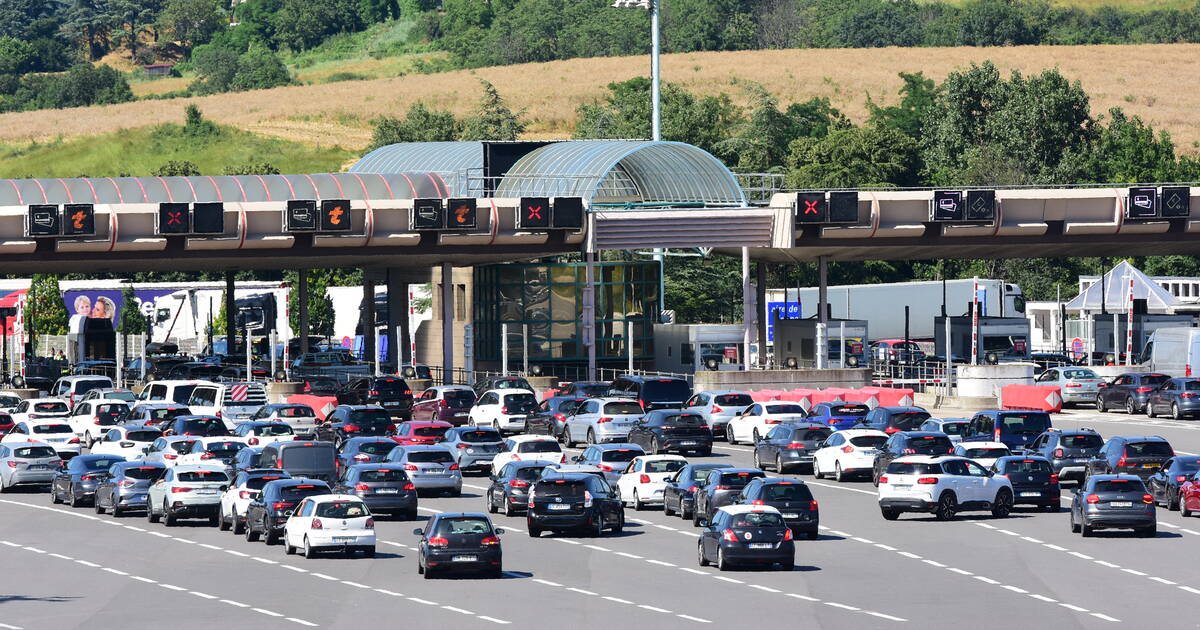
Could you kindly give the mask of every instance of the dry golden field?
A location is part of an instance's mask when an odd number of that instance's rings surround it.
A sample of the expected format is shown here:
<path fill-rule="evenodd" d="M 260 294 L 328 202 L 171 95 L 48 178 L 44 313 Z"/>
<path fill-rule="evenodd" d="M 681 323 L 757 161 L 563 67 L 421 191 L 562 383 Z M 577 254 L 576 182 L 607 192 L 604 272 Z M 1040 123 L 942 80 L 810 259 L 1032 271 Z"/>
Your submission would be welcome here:
<path fill-rule="evenodd" d="M 1195 153 L 1200 145 L 1200 126 L 1192 97 L 1200 92 L 1200 44 L 976 48 L 901 48 L 722 52 L 668 55 L 663 58 L 663 79 L 702 93 L 726 92 L 739 101 L 744 96 L 739 81 L 759 81 L 786 103 L 824 95 L 853 119 L 862 120 L 868 95 L 880 104 L 895 103 L 900 71 L 921 71 L 938 81 L 952 70 L 985 60 L 1029 74 L 1057 66 L 1068 78 L 1080 80 L 1091 97 L 1094 115 L 1118 105 L 1171 133 L 1181 150 Z M 97 134 L 180 119 L 185 102 L 196 102 L 212 120 L 267 135 L 316 144 L 360 148 L 368 142 L 370 120 L 381 114 L 399 115 L 417 100 L 463 115 L 473 109 L 480 94 L 478 79 L 491 80 L 515 108 L 525 108 L 530 138 L 569 137 L 578 105 L 602 97 L 606 84 L 649 72 L 646 56 L 574 60 L 372 80 L 334 83 L 184 99 L 146 101 L 92 108 L 0 114 L 0 144 Z"/>

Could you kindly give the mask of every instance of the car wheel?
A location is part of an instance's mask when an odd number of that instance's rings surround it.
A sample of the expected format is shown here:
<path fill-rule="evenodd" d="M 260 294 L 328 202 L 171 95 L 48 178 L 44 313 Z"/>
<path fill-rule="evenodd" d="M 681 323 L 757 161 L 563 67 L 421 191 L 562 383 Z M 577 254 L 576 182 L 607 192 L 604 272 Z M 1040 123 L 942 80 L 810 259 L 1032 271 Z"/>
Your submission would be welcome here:
<path fill-rule="evenodd" d="M 845 477 L 841 465 L 840 467 L 840 462 L 835 462 L 835 468 L 834 477 L 837 482 L 841 483 L 845 481 Z"/>
<path fill-rule="evenodd" d="M 419 565 L 419 571 L 422 575 L 424 579 L 428 580 L 433 579 L 434 576 L 432 567 L 425 567 L 422 569 Z"/>
<path fill-rule="evenodd" d="M 658 455 L 660 451 L 660 445 L 657 438 L 655 437 L 651 439 L 650 446 L 650 455 Z"/>
<path fill-rule="evenodd" d="M 306 535 L 303 546 L 304 553 L 305 559 L 312 559 L 316 557 L 316 551 L 311 545 Z"/>
<path fill-rule="evenodd" d="M 231 514 L 231 530 L 234 535 L 243 535 L 246 530 L 246 524 L 240 520 L 235 510 Z"/>
<path fill-rule="evenodd" d="M 726 559 L 722 549 L 718 547 L 716 562 L 717 569 L 721 571 L 728 571 L 731 567 Z"/>
<path fill-rule="evenodd" d="M 671 516 L 675 514 L 674 510 L 668 507 L 665 496 L 664 495 L 663 508 L 663 512 L 664 516 Z"/>
<path fill-rule="evenodd" d="M 283 542 L 284 551 L 285 555 L 292 555 L 296 553 L 296 548 L 290 544 L 285 535 Z"/>
<path fill-rule="evenodd" d="M 159 523 L 159 518 L 154 511 L 151 503 L 147 502 L 147 521 L 150 523 Z"/>
<path fill-rule="evenodd" d="M 693 508 L 692 518 L 692 522 L 694 527 L 701 527 L 705 523 L 706 519 L 702 518 L 700 508 L 699 510 L 698 506 Z"/>
<path fill-rule="evenodd" d="M 529 536 L 533 538 L 538 538 L 541 534 L 541 529 L 537 527 L 529 526 L 527 529 Z"/>
<path fill-rule="evenodd" d="M 758 450 L 756 449 L 753 455 L 753 464 L 755 468 L 760 470 L 764 470 L 760 458 Z"/>
<path fill-rule="evenodd" d="M 244 526 L 244 534 L 247 542 L 255 542 L 259 540 L 259 533 L 255 531 L 247 516 L 247 520 Z M 306 548 L 308 544 L 306 536 L 305 541 Z"/>
<path fill-rule="evenodd" d="M 992 515 L 997 518 L 1007 518 L 1011 512 L 1013 504 L 1013 497 L 1011 491 L 1003 487 L 997 494 L 993 503 L 992 510 Z"/>
<path fill-rule="evenodd" d="M 118 506 L 114 502 L 114 504 L 109 511 L 111 515 L 115 518 L 119 518 L 123 513 Z"/>
<path fill-rule="evenodd" d="M 587 432 L 586 440 L 587 444 L 592 445 L 596 444 L 596 440 L 594 430 L 589 428 Z"/>
<path fill-rule="evenodd" d="M 73 508 L 80 507 L 81 503 L 80 499 L 76 495 L 73 484 L 68 495 L 69 506 Z"/>
<path fill-rule="evenodd" d="M 271 546 L 279 543 L 279 535 L 271 530 L 267 530 L 263 536 L 263 540 L 266 545 Z"/>
<path fill-rule="evenodd" d="M 562 443 L 568 448 L 573 448 L 574 444 L 569 427 L 564 427 L 562 435 Z"/>
<path fill-rule="evenodd" d="M 823 478 L 823 474 L 819 467 L 818 462 L 814 456 L 814 460 L 812 466 L 812 474 L 814 478 L 819 480 Z"/>
<path fill-rule="evenodd" d="M 782 474 L 785 472 L 785 468 L 780 456 L 777 455 L 775 461 L 775 469 L 778 474 Z"/>
<path fill-rule="evenodd" d="M 1148 417 L 1152 419 L 1157 417 L 1152 403 L 1149 400 L 1147 403 L 1145 412 Z"/>
<path fill-rule="evenodd" d="M 219 521 L 218 526 L 219 531 L 229 531 L 231 527 L 231 519 L 227 519 L 225 513 L 221 512 Z"/>
<path fill-rule="evenodd" d="M 1107 411 L 1104 401 L 1101 395 L 1097 395 L 1096 400 L 1096 407 L 1098 412 L 1103 413 Z"/>
<path fill-rule="evenodd" d="M 706 567 L 710 565 L 710 563 L 705 554 L 703 548 L 703 543 L 698 541 L 697 548 L 698 564 L 702 567 Z"/>
<path fill-rule="evenodd" d="M 1187 507 L 1185 498 L 1180 498 L 1179 505 L 1179 510 L 1181 516 L 1186 518 L 1192 516 L 1192 511 Z"/>
<path fill-rule="evenodd" d="M 643 503 L 640 498 L 638 491 L 635 489 L 633 492 L 632 500 L 633 508 L 637 511 L 642 511 L 645 507 Z"/>
<path fill-rule="evenodd" d="M 1127 398 L 1126 403 L 1126 413 L 1133 416 L 1136 412 L 1136 408 L 1134 402 L 1132 398 Z"/>
<path fill-rule="evenodd" d="M 621 533 L 623 530 L 625 522 L 624 512 L 623 511 L 618 514 L 618 517 L 616 523 L 612 528 L 612 533 Z"/>
<path fill-rule="evenodd" d="M 957 506 L 955 498 L 953 494 L 949 492 L 944 492 L 939 498 L 935 511 L 936 519 L 945 521 L 953 519 L 955 515 Z"/>
<path fill-rule="evenodd" d="M 492 428 L 497 431 L 497 434 L 501 432 L 498 420 L 493 420 L 492 424 Z"/>
<path fill-rule="evenodd" d="M 606 526 L 604 517 L 602 513 L 598 513 L 594 522 L 594 528 L 592 532 L 592 537 L 602 537 Z"/>
<path fill-rule="evenodd" d="M 488 513 L 494 514 L 498 512 L 497 506 L 494 501 L 494 496 L 493 492 L 489 490 L 487 496 L 487 509 Z"/>
<path fill-rule="evenodd" d="M 1072 510 L 1072 514 L 1070 520 L 1070 529 L 1072 533 L 1079 533 L 1081 528 L 1080 529 L 1080 525 L 1075 522 L 1074 513 Z"/>
<path fill-rule="evenodd" d="M 1182 418 L 1180 413 L 1179 408 L 1177 403 L 1173 402 L 1171 406 L 1171 419 L 1178 420 Z"/>
<path fill-rule="evenodd" d="M 92 449 L 96 441 L 92 435 L 89 431 L 85 433 L 85 442 L 88 449 Z"/>
<path fill-rule="evenodd" d="M 177 518 L 169 511 L 170 510 L 164 499 L 163 508 L 163 522 L 166 527 L 174 527 L 177 523 Z"/>
<path fill-rule="evenodd" d="M 736 445 L 738 444 L 734 429 L 731 425 L 727 425 L 725 430 L 727 443 L 731 445 Z"/>
<path fill-rule="evenodd" d="M 1085 520 L 1080 526 L 1080 532 L 1082 536 L 1086 538 L 1093 536 L 1094 532 L 1093 528 L 1088 525 Z"/>
<path fill-rule="evenodd" d="M 95 513 L 101 515 L 105 513 L 105 511 L 100 502 L 98 498 L 93 500 Z"/>
<path fill-rule="evenodd" d="M 881 508 L 881 513 L 882 517 L 886 520 L 893 521 L 898 519 L 900 512 L 896 510 L 892 509 L 885 508 Z"/>
<path fill-rule="evenodd" d="M 761 438 L 759 432 L 757 428 L 756 428 L 752 431 L 752 435 L 753 443 L 755 443 L 759 442 Z"/>

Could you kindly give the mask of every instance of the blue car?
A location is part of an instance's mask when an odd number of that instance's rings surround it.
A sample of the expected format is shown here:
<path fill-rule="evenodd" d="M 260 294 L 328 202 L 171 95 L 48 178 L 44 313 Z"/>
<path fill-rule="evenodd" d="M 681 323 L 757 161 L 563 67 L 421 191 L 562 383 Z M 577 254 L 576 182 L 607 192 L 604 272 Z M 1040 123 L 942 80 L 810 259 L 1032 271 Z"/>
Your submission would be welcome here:
<path fill-rule="evenodd" d="M 1052 428 L 1052 420 L 1047 412 L 1035 410 L 984 410 L 976 413 L 972 418 L 962 439 L 963 442 L 974 441 L 998 441 L 1004 443 L 1015 454 L 1022 454 L 1043 433 Z"/>
<path fill-rule="evenodd" d="M 871 410 L 868 405 L 860 403 L 828 402 L 821 402 L 813 406 L 809 412 L 808 421 L 827 425 L 834 430 L 842 430 L 852 428 L 866 417 Z"/>

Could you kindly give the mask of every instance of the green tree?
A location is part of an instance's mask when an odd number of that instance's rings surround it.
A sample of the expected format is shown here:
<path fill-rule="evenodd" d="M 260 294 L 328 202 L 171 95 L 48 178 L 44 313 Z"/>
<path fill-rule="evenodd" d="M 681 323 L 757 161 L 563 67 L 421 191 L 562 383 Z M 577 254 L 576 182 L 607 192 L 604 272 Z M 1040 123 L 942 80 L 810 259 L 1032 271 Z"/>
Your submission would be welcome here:
<path fill-rule="evenodd" d="M 288 69 L 276 55 L 264 47 L 258 46 L 252 46 L 248 51 L 240 56 L 237 61 L 237 71 L 230 87 L 234 91 L 265 89 L 291 84 L 292 80 Z"/>
<path fill-rule="evenodd" d="M 1058 181 L 1127 182 L 1190 181 L 1180 172 L 1175 155 L 1175 147 L 1166 131 L 1157 134 L 1137 116 L 1129 116 L 1119 108 L 1111 108 L 1108 124 L 1097 124 L 1098 136 L 1094 142 L 1063 157 Z"/>
<path fill-rule="evenodd" d="M 331 35 L 343 32 L 354 32 L 362 29 L 363 25 L 356 0 L 283 0 L 282 6 L 272 19 L 277 45 L 297 51 L 309 49 L 319 44 Z"/>
<path fill-rule="evenodd" d="M 787 186 L 801 188 L 833 188 L 896 185 L 909 185 L 914 183 L 917 154 L 916 142 L 893 127 L 867 125 L 836 130 L 821 138 L 800 138 L 789 144 Z"/>
<path fill-rule="evenodd" d="M 1037 43 L 1040 38 L 1039 34 L 1034 32 L 1027 20 L 1019 0 L 971 0 L 963 5 L 960 21 L 960 44 L 974 46 L 1004 46 L 1021 45 Z"/>
<path fill-rule="evenodd" d="M 754 106 L 746 120 L 735 126 L 730 137 L 717 143 L 715 149 L 719 155 L 736 164 L 737 170 L 744 172 L 764 172 L 782 169 L 787 153 L 787 148 L 792 141 L 801 137 L 822 137 L 829 133 L 830 129 L 847 127 L 849 123 L 841 113 L 830 105 L 828 99 L 815 97 L 806 102 L 793 104 L 784 112 L 779 111 L 776 98 L 759 84 L 751 84 L 749 89 Z"/>
<path fill-rule="evenodd" d="M 217 312 L 211 319 L 208 330 L 208 334 L 214 336 L 225 335 L 227 331 L 227 318 L 228 316 L 226 299 L 228 291 L 222 290 Z"/>
<path fill-rule="evenodd" d="M 371 23 L 397 19 L 401 16 L 401 8 L 397 0 L 360 0 L 360 10 L 365 21 Z"/>
<path fill-rule="evenodd" d="M 329 269 L 308 270 L 308 309 L 310 334 L 328 337 L 333 334 L 334 314 L 332 302 L 327 293 L 327 288 L 332 285 L 333 274 Z M 299 274 L 294 271 L 286 271 L 284 277 L 285 281 L 289 283 L 291 289 L 288 296 L 288 308 L 289 324 L 294 334 L 300 335 L 300 315 Z"/>
<path fill-rule="evenodd" d="M 63 335 L 68 333 L 68 316 L 62 292 L 59 286 L 58 276 L 45 274 L 33 274 L 28 292 L 25 316 L 26 326 L 34 335 Z"/>
<path fill-rule="evenodd" d="M 220 0 L 167 0 L 157 20 L 161 29 L 168 33 L 184 47 L 190 49 L 207 42 L 210 38 L 227 24 Z"/>
<path fill-rule="evenodd" d="M 690 257 L 668 256 L 664 263 L 664 297 L 666 305 L 676 312 L 676 321 L 680 323 L 716 323 L 739 322 L 742 316 L 742 286 L 740 261 L 731 257 L 718 255 L 707 257 Z"/>
<path fill-rule="evenodd" d="M 29 43 L 10 36 L 1 36 L 0 41 L 0 74 L 19 75 L 32 71 L 36 63 L 36 52 Z"/>
<path fill-rule="evenodd" d="M 879 107 L 868 99 L 867 107 L 870 114 L 870 122 L 878 126 L 892 126 L 916 140 L 921 136 L 921 125 L 928 112 L 933 106 L 936 94 L 935 82 L 925 77 L 922 72 L 913 73 L 902 72 L 898 73 L 904 83 L 899 92 L 902 98 L 897 106 Z"/>
<path fill-rule="evenodd" d="M 462 121 L 460 140 L 517 140 L 526 127 L 523 117 L 525 110 L 512 111 L 493 84 L 485 80 L 481 80 L 484 92 L 475 115 Z"/>
<path fill-rule="evenodd" d="M 152 175 L 156 177 L 181 176 L 199 176 L 201 174 L 198 168 L 193 162 L 184 160 L 170 160 L 158 168 L 153 171 Z"/>
<path fill-rule="evenodd" d="M 452 141 L 458 137 L 460 124 L 451 112 L 429 109 L 422 103 L 414 103 L 409 109 L 406 115 L 402 118 L 382 116 L 373 121 L 372 139 L 368 151 L 391 144 L 407 142 L 421 142 Z"/>
<path fill-rule="evenodd" d="M 114 26 L 119 27 L 114 37 L 119 43 L 124 43 L 131 53 L 137 54 L 141 36 L 152 30 L 164 5 L 163 0 L 107 0 L 107 7 L 109 15 L 113 18 Z"/>
<path fill-rule="evenodd" d="M 243 175 L 257 175 L 280 174 L 279 170 L 269 162 L 261 162 L 257 163 L 248 163 L 244 164 L 227 166 L 224 170 L 223 174 L 228 176 Z"/>
<path fill-rule="evenodd" d="M 728 137 L 729 131 L 742 122 L 742 112 L 727 95 L 696 97 L 678 85 L 665 82 L 662 86 L 662 139 L 696 145 L 708 151 L 715 151 L 719 143 Z M 637 77 L 623 82 L 608 84 L 609 93 L 602 102 L 581 105 L 577 110 L 578 120 L 574 134 L 576 138 L 651 138 L 651 121 L 650 80 L 645 77 Z"/>
<path fill-rule="evenodd" d="M 116 17 L 110 13 L 105 0 L 72 0 L 63 15 L 64 21 L 62 28 L 87 51 L 89 61 L 99 59 L 108 49 L 110 43 L 109 34 L 116 23 Z"/>
<path fill-rule="evenodd" d="M 122 295 L 123 307 L 120 314 L 120 319 L 117 332 L 124 335 L 133 335 L 144 334 L 147 330 L 147 323 L 139 308 L 139 303 L 132 284 L 126 283 L 122 288 Z"/>

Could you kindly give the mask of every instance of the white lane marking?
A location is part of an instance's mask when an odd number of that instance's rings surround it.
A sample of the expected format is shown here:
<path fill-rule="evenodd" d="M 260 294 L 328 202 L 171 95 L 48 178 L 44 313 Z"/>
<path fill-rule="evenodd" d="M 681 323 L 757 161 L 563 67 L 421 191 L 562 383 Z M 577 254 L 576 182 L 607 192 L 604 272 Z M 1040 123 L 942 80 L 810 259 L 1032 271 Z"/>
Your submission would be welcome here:
<path fill-rule="evenodd" d="M 685 567 L 680 567 L 681 570 L 691 573 L 701 575 L 708 575 L 708 573 L 704 571 L 696 569 Z"/>
<path fill-rule="evenodd" d="M 134 531 L 141 532 L 145 532 L 146 530 L 142 528 L 136 526 L 130 525 L 125 525 L 126 528 L 131 530 Z"/>
<path fill-rule="evenodd" d="M 22 627 L 1 623 L 0 624 L 0 629 L 11 630 L 24 630 Z"/>
<path fill-rule="evenodd" d="M 998 529 L 997 531 L 1004 534 L 1012 536 L 1021 536 L 1018 533 L 1010 530 L 1004 529 Z"/>
<path fill-rule="evenodd" d="M 904 551 L 900 551 L 898 554 L 912 559 L 922 559 L 922 557 L 916 554 L 910 552 Z"/>
<path fill-rule="evenodd" d="M 253 557 L 252 560 L 256 561 L 261 563 L 274 565 L 275 564 L 279 564 L 279 562 L 274 560 L 258 557 Z"/>
<path fill-rule="evenodd" d="M 338 581 L 338 578 L 321 573 L 313 572 L 312 575 L 319 578 L 331 581 Z"/>
<path fill-rule="evenodd" d="M 1157 521 L 1157 524 L 1161 526 L 1165 526 L 1169 528 L 1173 528 L 1177 529 L 1181 527 L 1180 526 L 1170 523 L 1163 521 Z"/>
<path fill-rule="evenodd" d="M 1149 577 L 1148 579 L 1159 582 L 1166 585 L 1175 585 L 1178 583 L 1159 577 Z"/>
<path fill-rule="evenodd" d="M 1043 544 L 1044 541 L 1039 540 L 1028 536 L 1022 536 L 1022 540 L 1033 543 L 1038 544 Z"/>
<path fill-rule="evenodd" d="M 84 560 L 80 560 L 76 559 L 75 562 L 85 566 L 88 566 L 94 568 L 98 568 L 102 565 L 88 561 Z"/>
<path fill-rule="evenodd" d="M 166 534 L 161 532 L 150 531 L 146 533 L 162 538 L 171 538 L 170 534 Z"/>
<path fill-rule="evenodd" d="M 905 622 L 908 620 L 906 619 L 886 614 L 868 610 L 862 610 L 860 612 L 885 619 L 897 622 Z"/>
<path fill-rule="evenodd" d="M 944 568 L 948 565 L 929 559 L 925 559 L 922 561 L 933 566 L 941 568 Z"/>
<path fill-rule="evenodd" d="M 50 553 L 47 555 L 57 558 L 67 560 L 74 560 L 74 558 L 62 554 L 54 553 Z"/>
<path fill-rule="evenodd" d="M 617 555 L 633 559 L 644 559 L 644 557 L 642 556 L 625 552 L 616 552 L 616 556 Z"/>
<path fill-rule="evenodd" d="M 849 533 L 837 530 L 829 529 L 830 533 L 844 537 L 849 537 L 850 535 Z"/>
<path fill-rule="evenodd" d="M 283 617 L 284 615 L 280 613 L 265 609 L 261 608 L 252 608 L 253 611 L 270 616 L 277 617 Z"/>
<path fill-rule="evenodd" d="M 284 564 L 283 568 L 297 572 L 302 573 L 307 573 L 310 572 L 306 569 L 290 565 Z"/>
<path fill-rule="evenodd" d="M 538 578 L 532 578 L 534 582 L 554 587 L 561 587 L 562 584 L 555 582 Z"/>
<path fill-rule="evenodd" d="M 159 587 L 160 586 L 169 590 L 178 591 L 184 591 L 188 590 L 186 588 L 166 583 L 159 583 Z"/>
<path fill-rule="evenodd" d="M 44 554 L 48 552 L 41 549 L 30 546 L 24 546 L 23 548 L 26 550 L 36 553 L 40 554 Z"/>
<path fill-rule="evenodd" d="M 586 544 L 585 547 L 591 549 L 598 551 L 606 552 L 610 552 L 611 550 L 607 548 L 597 545 L 590 544 Z"/>
<path fill-rule="evenodd" d="M 480 615 L 476 618 L 494 623 L 503 625 L 507 625 L 511 624 L 511 622 L 483 615 Z"/>
<path fill-rule="evenodd" d="M 1178 587 L 1178 588 L 1194 594 L 1200 594 L 1200 590 L 1194 588 L 1189 586 L 1184 586 L 1182 585 Z"/>
<path fill-rule="evenodd" d="M 966 576 L 974 575 L 970 572 L 957 568 L 951 567 L 947 567 L 947 570 Z"/>
<path fill-rule="evenodd" d="M 639 604 L 638 607 L 656 612 L 667 614 L 671 614 L 671 611 L 661 608 L 654 606 L 643 604 Z"/>
<path fill-rule="evenodd" d="M 1093 612 L 1094 613 L 1089 613 L 1093 616 L 1109 622 L 1119 622 L 1120 620 L 1107 615 L 1101 613 L 1097 613 Z"/>
<path fill-rule="evenodd" d="M 476 614 L 471 611 L 464 609 L 448 605 L 443 605 L 442 608 L 453 612 L 457 612 L 462 614 L 474 616 Z"/>
<path fill-rule="evenodd" d="M 886 551 L 897 551 L 897 548 L 887 545 L 880 543 L 876 543 L 873 545 Z"/>
<path fill-rule="evenodd" d="M 1101 560 L 1095 560 L 1094 562 L 1103 566 L 1111 568 L 1120 568 L 1120 565 Z"/>
<path fill-rule="evenodd" d="M 152 584 L 156 584 L 158 582 L 152 579 L 140 576 L 132 575 L 131 574 L 130 578 L 136 580 L 146 583 Z"/>
<path fill-rule="evenodd" d="M 1021 594 L 1026 594 L 1029 592 L 1024 589 L 1015 586 L 1009 585 L 1002 585 L 1002 588 Z"/>
<path fill-rule="evenodd" d="M 1039 600 L 1044 602 L 1051 603 L 1059 603 L 1055 599 L 1042 595 L 1034 593 L 1029 593 L 1028 596 Z"/>
<path fill-rule="evenodd" d="M 187 544 L 196 544 L 196 541 L 195 541 L 188 539 L 177 537 L 173 537 L 174 540 Z"/>
<path fill-rule="evenodd" d="M 859 608 L 837 602 L 825 601 L 824 604 L 830 606 L 844 609 L 854 611 L 860 610 Z"/>
<path fill-rule="evenodd" d="M 309 622 L 305 620 L 292 617 L 287 617 L 286 620 L 302 625 L 310 627 L 317 627 L 317 624 Z"/>
<path fill-rule="evenodd" d="M 654 524 L 655 527 L 663 530 L 670 531 L 677 531 L 676 528 L 658 524 Z"/>
<path fill-rule="evenodd" d="M 1195 531 L 1190 529 L 1181 529 L 1182 532 L 1194 535 L 1200 535 L 1200 532 Z"/>
<path fill-rule="evenodd" d="M 1000 584 L 1000 582 L 996 580 L 983 576 L 975 575 L 974 579 L 990 584 L 995 585 Z"/>
<path fill-rule="evenodd" d="M 421 604 L 432 606 L 438 606 L 437 602 L 435 602 L 415 597 L 408 596 L 407 599 L 414 602 Z"/>
<path fill-rule="evenodd" d="M 745 584 L 742 580 L 726 577 L 727 576 L 714 575 L 713 578 L 719 580 L 732 583 L 741 584 Z"/>
<path fill-rule="evenodd" d="M 213 550 L 220 551 L 223 549 L 221 547 L 205 543 L 200 543 L 199 546 L 202 547 Z"/>
<path fill-rule="evenodd" d="M 488 490 L 488 488 L 471 484 L 465 484 L 464 482 L 463 486 L 466 487 L 479 490 Z"/>
<path fill-rule="evenodd" d="M 341 580 L 341 583 L 357 588 L 365 589 L 369 589 L 370 587 L 366 585 L 359 583 L 351 581 L 345 580 Z"/>
<path fill-rule="evenodd" d="M 765 586 L 752 584 L 748 587 L 771 593 L 780 593 L 780 590 Z"/>
<path fill-rule="evenodd" d="M 875 544 L 873 543 L 875 542 L 865 538 L 854 536 L 853 540 L 867 544 Z"/>
<path fill-rule="evenodd" d="M 1085 613 L 1089 610 L 1069 603 L 1060 602 L 1059 605 L 1061 606 L 1077 612 L 1081 612 Z"/>
<path fill-rule="evenodd" d="M 567 539 L 559 538 L 555 538 L 557 539 L 552 539 L 563 543 L 574 545 L 581 545 L 582 543 L 575 541 Z"/>
<path fill-rule="evenodd" d="M 127 572 L 112 568 L 106 567 L 101 570 L 108 572 L 118 575 L 125 576 L 129 575 Z"/>
<path fill-rule="evenodd" d="M 993 529 L 998 529 L 994 526 L 989 524 L 983 523 L 976 523 L 976 525 L 984 528 Z"/>
<path fill-rule="evenodd" d="M 713 623 L 709 620 L 688 615 L 684 614 L 676 614 L 678 617 L 695 622 L 704 624 Z"/>
<path fill-rule="evenodd" d="M 1144 577 L 1148 575 L 1147 573 L 1132 569 L 1127 568 L 1123 568 L 1122 571 L 1137 576 Z"/>
<path fill-rule="evenodd" d="M 8 541 L 0 541 L 0 545 L 1 544 L 11 547 L 18 548 L 22 546 L 18 544 Z"/>
<path fill-rule="evenodd" d="M 629 605 L 634 604 L 631 601 L 611 596 L 602 596 L 602 600 L 603 599 L 617 603 Z"/>
<path fill-rule="evenodd" d="M 567 587 L 566 590 L 589 596 L 594 596 L 598 595 L 598 593 L 591 591 L 574 587 Z"/>
<path fill-rule="evenodd" d="M 438 514 L 443 513 L 443 511 L 438 509 L 431 508 L 425 507 L 419 507 L 418 510 Z"/>
<path fill-rule="evenodd" d="M 1076 551 L 1070 551 L 1069 554 L 1082 559 L 1087 560 L 1093 560 L 1093 557 Z"/>
<path fill-rule="evenodd" d="M 651 559 L 647 562 L 654 564 L 662 566 L 671 567 L 675 567 L 676 565 L 671 563 L 659 560 Z"/>
<path fill-rule="evenodd" d="M 1068 550 L 1063 547 L 1052 544 L 1046 543 L 1042 545 L 1056 551 L 1060 551 L 1064 552 Z"/>
<path fill-rule="evenodd" d="M 787 596 L 811 602 L 820 602 L 820 599 L 809 596 L 799 594 L 789 593 Z"/>
<path fill-rule="evenodd" d="M 238 551 L 226 549 L 223 552 L 240 557 L 249 557 L 249 555 Z"/>
<path fill-rule="evenodd" d="M 217 596 L 197 591 L 189 591 L 189 594 L 210 600 L 217 599 L 219 598 Z"/>
<path fill-rule="evenodd" d="M 870 491 L 854 488 L 818 482 L 810 480 L 806 482 L 809 485 L 814 485 L 827 487 L 847 491 L 870 495 L 877 498 L 878 494 L 876 491 Z"/>
<path fill-rule="evenodd" d="M 403 597 L 403 595 L 399 593 L 384 589 L 378 588 L 374 588 L 373 590 L 382 594 L 397 597 Z"/>
<path fill-rule="evenodd" d="M 244 608 L 249 608 L 251 605 L 227 599 L 221 599 L 220 602 L 237 607 Z"/>

